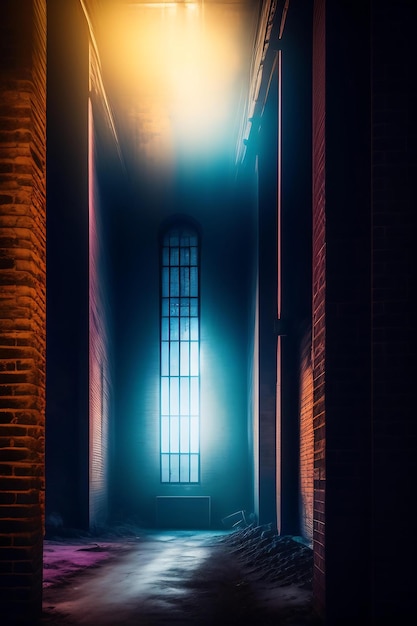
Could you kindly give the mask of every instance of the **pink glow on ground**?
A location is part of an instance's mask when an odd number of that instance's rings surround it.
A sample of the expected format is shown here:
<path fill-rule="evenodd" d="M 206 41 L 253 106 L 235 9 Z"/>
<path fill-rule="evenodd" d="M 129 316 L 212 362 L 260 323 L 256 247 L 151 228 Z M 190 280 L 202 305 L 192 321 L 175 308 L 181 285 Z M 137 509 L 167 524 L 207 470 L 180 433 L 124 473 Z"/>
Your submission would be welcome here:
<path fill-rule="evenodd" d="M 95 567 L 124 550 L 128 549 L 129 541 L 107 542 L 102 541 L 95 543 L 91 541 L 75 541 L 70 543 L 66 540 L 65 544 L 51 540 L 45 540 L 44 545 L 44 569 L 43 588 L 47 588 L 51 586 L 63 583 L 67 581 L 69 577 L 87 568 Z"/>

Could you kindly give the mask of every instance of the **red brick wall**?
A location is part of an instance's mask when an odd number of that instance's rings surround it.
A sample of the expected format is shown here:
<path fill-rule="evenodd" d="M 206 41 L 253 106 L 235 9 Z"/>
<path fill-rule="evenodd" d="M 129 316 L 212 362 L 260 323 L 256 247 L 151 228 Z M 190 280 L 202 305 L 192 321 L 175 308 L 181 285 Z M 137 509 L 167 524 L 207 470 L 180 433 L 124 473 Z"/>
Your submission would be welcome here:
<path fill-rule="evenodd" d="M 342 3 L 337 0 L 316 3 L 314 21 L 313 80 L 313 341 L 314 415 L 315 444 L 314 589 L 316 607 L 332 624 L 340 617 L 340 606 L 344 607 L 344 619 L 353 623 L 359 619 L 370 620 L 369 590 L 370 492 L 370 388 L 371 370 L 370 347 L 371 292 L 370 253 L 370 102 L 370 3 L 361 1 Z M 355 21 L 354 45 L 352 46 L 351 21 Z"/>
<path fill-rule="evenodd" d="M 300 374 L 299 435 L 300 439 L 300 530 L 303 537 L 312 542 L 313 538 L 314 481 L 314 441 L 313 418 L 313 375 L 311 359 L 311 334 L 309 331 L 304 337 L 301 347 Z"/>
<path fill-rule="evenodd" d="M 42 555 L 44 500 L 44 421 L 45 399 L 45 218 L 46 210 L 45 191 L 46 61 L 46 8 L 43 0 L 14 0 L 1 3 L 0 12 L 0 398 L 0 601 L 3 617 L 10 609 L 14 614 L 40 612 L 42 592 Z"/>
<path fill-rule="evenodd" d="M 312 262 L 313 282 L 313 317 L 312 340 L 314 457 L 314 572 L 313 585 L 316 608 L 320 613 L 324 613 L 325 599 L 325 562 L 324 558 L 325 540 L 325 520 L 324 516 L 326 476 L 325 471 L 325 312 L 326 265 L 325 250 L 325 0 L 316 0 L 314 4 L 313 29 L 313 231 L 313 258 Z"/>

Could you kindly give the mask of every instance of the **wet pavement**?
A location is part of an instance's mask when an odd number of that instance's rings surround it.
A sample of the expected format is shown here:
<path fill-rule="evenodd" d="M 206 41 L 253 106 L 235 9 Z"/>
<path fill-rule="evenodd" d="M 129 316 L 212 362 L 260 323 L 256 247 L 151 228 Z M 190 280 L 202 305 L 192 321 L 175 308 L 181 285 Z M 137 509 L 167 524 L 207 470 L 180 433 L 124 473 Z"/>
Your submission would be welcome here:
<path fill-rule="evenodd" d="M 108 560 L 74 574 L 65 582 L 44 588 L 44 609 L 42 624 L 66 626 L 78 624 L 93 626 L 163 626 L 167 624 L 201 626 L 242 625 L 270 626 L 280 624 L 306 625 L 314 623 L 311 610 L 311 591 L 293 584 L 281 587 L 266 581 L 255 580 L 245 566 L 228 548 L 225 540 L 227 533 L 175 531 L 171 532 L 149 533 L 124 543 Z"/>

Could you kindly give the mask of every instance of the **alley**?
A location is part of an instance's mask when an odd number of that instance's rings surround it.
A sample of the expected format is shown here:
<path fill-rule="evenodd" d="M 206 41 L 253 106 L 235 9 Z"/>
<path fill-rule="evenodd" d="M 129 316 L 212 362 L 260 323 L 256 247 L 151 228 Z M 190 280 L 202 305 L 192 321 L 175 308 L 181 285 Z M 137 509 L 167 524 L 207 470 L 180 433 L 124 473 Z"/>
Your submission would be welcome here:
<path fill-rule="evenodd" d="M 176 531 L 159 533 L 155 532 L 128 539 L 118 539 L 115 543 L 118 549 L 109 552 L 109 558 L 93 567 L 82 569 L 65 582 L 44 588 L 44 609 L 42 623 L 48 626 L 81 624 L 99 626 L 127 626 L 131 625 L 162 626 L 166 624 L 217 626 L 221 624 L 235 625 L 250 624 L 264 625 L 275 624 L 313 624 L 310 607 L 311 591 L 297 584 L 280 586 L 254 576 L 233 551 L 227 534 L 220 532 L 200 532 Z M 100 548 L 101 542 L 86 541 L 83 550 Z M 80 550 L 80 545 L 74 545 L 74 550 Z"/>

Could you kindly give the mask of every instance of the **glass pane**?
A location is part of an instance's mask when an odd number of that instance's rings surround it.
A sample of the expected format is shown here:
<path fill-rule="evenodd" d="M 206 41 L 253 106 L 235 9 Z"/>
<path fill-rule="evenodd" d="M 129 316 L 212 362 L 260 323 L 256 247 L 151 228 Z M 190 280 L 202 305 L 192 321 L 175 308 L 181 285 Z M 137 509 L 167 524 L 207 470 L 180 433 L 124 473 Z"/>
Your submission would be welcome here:
<path fill-rule="evenodd" d="M 167 342 L 162 342 L 161 347 L 161 375 L 164 376 L 168 376 L 169 372 L 169 343 Z"/>
<path fill-rule="evenodd" d="M 190 295 L 193 296 L 198 296 L 198 268 L 196 267 L 191 267 L 190 270 Z"/>
<path fill-rule="evenodd" d="M 164 247 L 162 250 L 162 263 L 165 267 L 166 266 L 169 264 L 169 251 L 168 247 Z"/>
<path fill-rule="evenodd" d="M 180 295 L 183 296 L 189 296 L 190 292 L 190 269 L 187 267 L 181 267 L 180 270 Z"/>
<path fill-rule="evenodd" d="M 189 298 L 183 297 L 180 301 L 180 316 L 183 317 L 188 317 L 189 315 L 189 302 L 190 302 Z"/>
<path fill-rule="evenodd" d="M 190 234 L 189 242 L 190 246 L 196 246 L 198 245 L 197 236 L 196 234 Z"/>
<path fill-rule="evenodd" d="M 180 250 L 180 265 L 184 266 L 187 265 L 187 267 L 190 263 L 190 251 L 188 247 L 182 247 Z"/>
<path fill-rule="evenodd" d="M 199 455 L 197 454 L 192 454 L 194 455 L 190 455 L 190 482 L 198 482 L 199 480 Z"/>
<path fill-rule="evenodd" d="M 172 232 L 171 230 L 169 242 L 171 246 L 177 246 L 179 245 L 179 241 L 178 232 L 175 230 L 173 230 Z"/>
<path fill-rule="evenodd" d="M 170 470 L 170 482 L 179 482 L 179 455 L 175 454 L 170 456 L 171 465 Z"/>
<path fill-rule="evenodd" d="M 180 452 L 184 453 L 189 451 L 189 417 L 180 417 Z"/>
<path fill-rule="evenodd" d="M 178 266 L 179 262 L 179 250 L 177 247 L 173 247 L 170 251 L 170 262 L 171 266 Z"/>
<path fill-rule="evenodd" d="M 189 246 L 189 235 L 187 230 L 184 230 L 180 238 L 180 246 L 190 247 Z"/>
<path fill-rule="evenodd" d="M 179 268 L 177 267 L 172 267 L 174 268 L 170 268 L 170 295 L 174 297 L 179 295 Z"/>
<path fill-rule="evenodd" d="M 196 246 L 192 246 L 190 249 L 190 265 L 197 266 L 197 248 Z"/>
<path fill-rule="evenodd" d="M 177 298 L 170 298 L 169 315 L 172 316 L 178 316 L 179 314 L 179 299 Z"/>
<path fill-rule="evenodd" d="M 169 444 L 171 453 L 175 453 L 179 452 L 179 418 L 171 416 L 170 423 L 170 440 Z"/>
<path fill-rule="evenodd" d="M 190 452 L 198 453 L 199 449 L 199 420 L 197 416 L 190 417 Z"/>
<path fill-rule="evenodd" d="M 175 415 L 179 415 L 179 379 L 172 377 L 168 380 L 170 381 L 170 398 L 169 413 L 171 416 Z"/>
<path fill-rule="evenodd" d="M 194 377 L 195 378 L 190 378 L 190 414 L 195 416 L 199 414 L 199 391 L 198 378 Z"/>
<path fill-rule="evenodd" d="M 170 341 L 170 376 L 179 376 L 179 341 Z"/>
<path fill-rule="evenodd" d="M 197 298 L 190 298 L 190 316 L 193 317 L 197 317 L 198 315 L 198 302 Z"/>
<path fill-rule="evenodd" d="M 199 331 L 198 318 L 191 318 L 190 321 L 190 339 L 196 341 L 198 341 L 199 337 Z"/>
<path fill-rule="evenodd" d="M 179 321 L 178 317 L 172 317 L 174 318 L 170 318 L 170 339 L 171 341 L 175 341 L 179 339 Z"/>
<path fill-rule="evenodd" d="M 169 380 L 166 376 L 161 379 L 161 414 L 164 415 L 169 415 Z"/>
<path fill-rule="evenodd" d="M 161 452 L 164 453 L 168 453 L 169 451 L 169 417 L 164 415 L 161 419 Z"/>
<path fill-rule="evenodd" d="M 183 340 L 189 340 L 190 336 L 190 325 L 189 318 L 187 317 L 182 317 L 180 320 L 180 339 Z"/>
<path fill-rule="evenodd" d="M 162 296 L 165 297 L 169 295 L 169 281 L 168 283 L 169 275 L 169 270 L 166 266 L 162 270 Z"/>
<path fill-rule="evenodd" d="M 168 330 L 168 319 L 167 317 L 163 317 L 161 321 L 161 337 L 162 341 L 166 341 L 169 339 Z"/>
<path fill-rule="evenodd" d="M 169 299 L 167 298 L 163 298 L 162 301 L 162 306 L 161 308 L 162 316 L 168 316 L 169 312 Z"/>
<path fill-rule="evenodd" d="M 180 456 L 180 481 L 183 482 L 189 482 L 189 456 L 184 454 L 183 454 L 181 455 Z"/>
<path fill-rule="evenodd" d="M 182 341 L 180 345 L 180 376 L 189 376 L 189 342 Z"/>
<path fill-rule="evenodd" d="M 193 376 L 198 376 L 199 372 L 199 357 L 198 342 L 191 342 L 190 345 L 190 375 Z"/>
<path fill-rule="evenodd" d="M 189 377 L 185 378 L 180 378 L 180 415 L 187 415 L 188 417 L 189 411 Z"/>
<path fill-rule="evenodd" d="M 161 457 L 161 481 L 164 482 L 169 482 L 169 455 L 167 454 L 162 454 Z"/>

